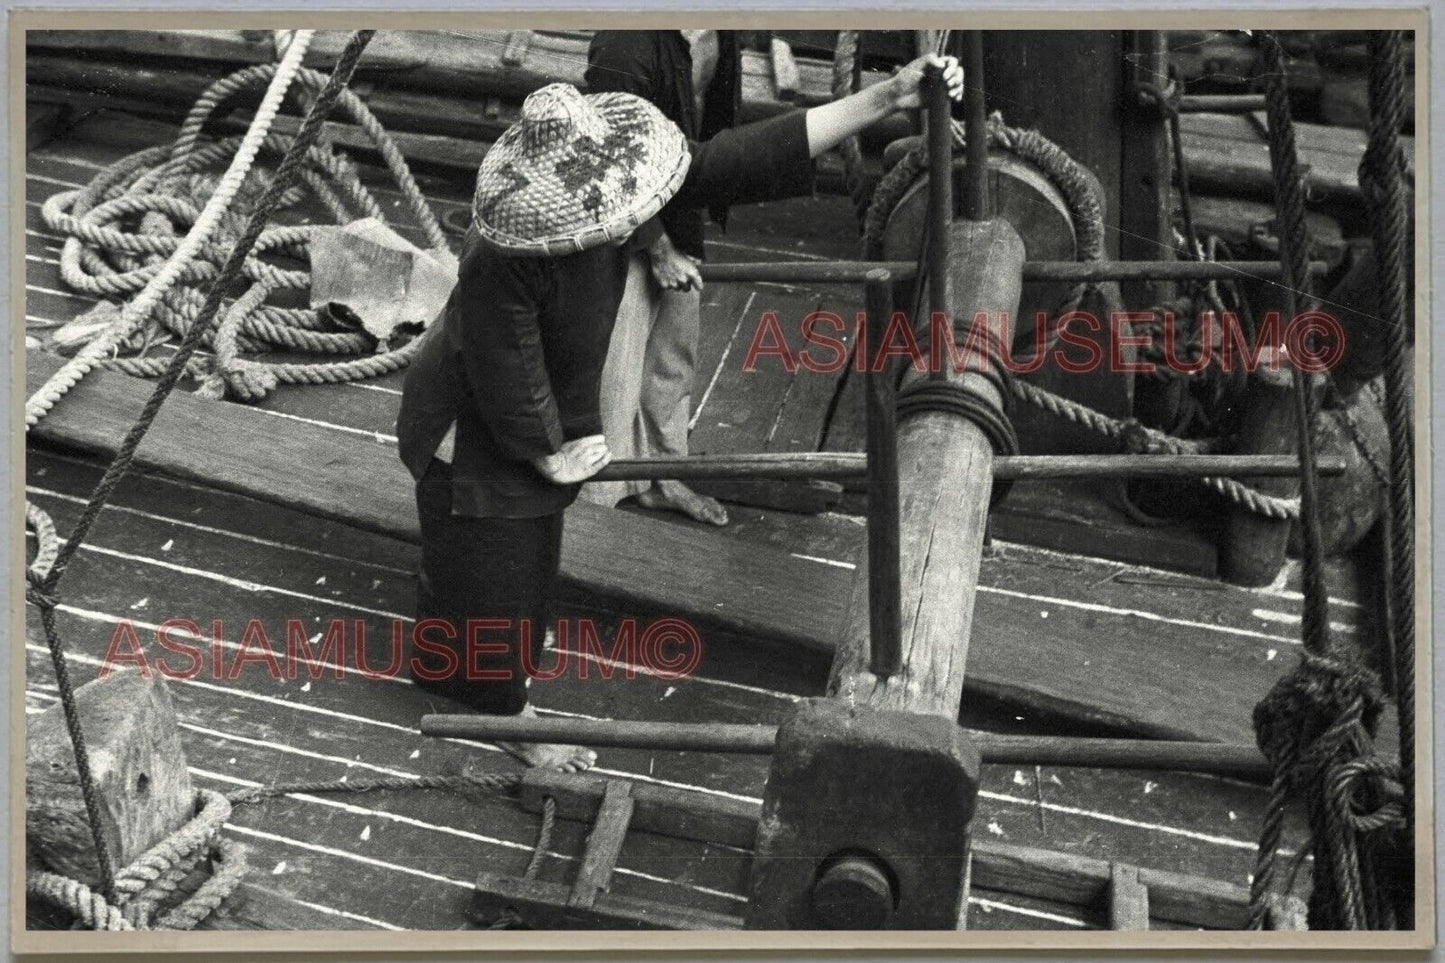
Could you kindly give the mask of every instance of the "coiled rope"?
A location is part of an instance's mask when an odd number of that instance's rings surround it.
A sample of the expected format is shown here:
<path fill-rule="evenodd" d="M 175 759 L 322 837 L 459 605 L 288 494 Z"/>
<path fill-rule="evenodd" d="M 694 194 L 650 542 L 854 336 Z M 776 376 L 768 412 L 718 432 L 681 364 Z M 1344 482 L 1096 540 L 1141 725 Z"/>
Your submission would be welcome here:
<path fill-rule="evenodd" d="M 165 263 L 149 277 L 139 295 L 127 305 L 113 325 L 84 347 L 27 400 L 25 418 L 27 429 L 34 426 L 95 364 L 97 360 L 117 347 L 134 333 L 199 254 L 243 185 L 277 114 L 292 80 L 298 72 L 314 31 L 297 31 L 266 91 L 253 123 L 242 140 L 231 163 L 214 192 L 186 235 Z M 72 239 L 67 241 L 66 248 L 72 248 Z"/>
<path fill-rule="evenodd" d="M 246 68 L 212 83 L 191 107 L 173 144 L 137 152 L 102 171 L 84 188 L 54 195 L 41 210 L 48 227 L 67 236 L 61 255 L 61 277 L 72 289 L 104 298 L 125 297 L 148 288 L 160 270 L 177 261 L 175 285 L 144 301 L 139 296 L 123 309 L 105 300 L 90 312 L 96 320 L 117 319 L 84 352 L 88 361 L 138 376 L 159 377 L 168 359 L 155 356 L 112 356 L 150 319 L 175 337 L 183 337 L 198 316 L 203 300 L 197 285 L 214 278 L 255 190 L 250 184 L 231 193 L 230 206 L 220 217 L 220 230 L 182 251 L 174 225 L 192 223 L 191 237 L 200 226 L 195 199 L 209 189 L 207 169 L 231 156 L 243 142 L 233 137 L 202 144 L 200 133 L 219 105 L 248 90 L 274 83 L 282 67 L 267 63 Z M 315 310 L 266 304 L 271 293 L 309 289 L 309 272 L 283 269 L 261 259 L 263 254 L 305 259 L 317 225 L 267 227 L 241 272 L 253 286 L 228 315 L 229 324 L 205 333 L 203 344 L 216 352 L 214 360 L 193 362 L 185 373 L 206 380 L 201 393 L 214 398 L 227 394 L 244 401 L 261 400 L 280 383 L 325 384 L 376 377 L 405 368 L 414 354 L 416 342 L 374 353 L 376 342 L 367 332 L 338 328 Z M 346 157 L 320 142 L 311 145 L 299 175 L 316 199 L 342 225 L 363 217 L 383 218 L 382 209 Z M 446 250 L 446 237 L 398 148 L 359 96 L 344 88 L 337 103 L 373 142 L 400 191 L 406 208 L 433 249 Z M 268 350 L 351 356 L 346 360 L 313 362 L 248 360 L 241 353 Z M 313 98 L 326 83 L 325 75 L 304 67 L 291 72 L 294 85 Z M 283 154 L 291 140 L 261 127 L 259 150 Z M 277 207 L 286 208 L 303 199 L 305 191 L 294 188 Z M 139 230 L 127 230 L 122 224 L 139 218 Z M 218 186 L 206 208 L 222 195 Z"/>
<path fill-rule="evenodd" d="M 1068 208 L 1077 233 L 1078 259 L 1100 263 L 1107 258 L 1103 205 L 1096 182 L 1082 165 L 1038 131 L 1009 127 L 997 110 L 987 120 L 990 145 L 1010 152 L 1037 168 L 1058 188 Z M 1131 419 L 1120 419 L 1016 377 L 1007 380 L 1013 397 L 1095 433 L 1120 442 L 1133 452 L 1194 453 L 1218 449 L 1219 441 L 1176 438 Z M 896 206 L 926 171 L 926 150 L 920 138 L 912 142 L 872 189 L 863 218 L 863 258 L 881 259 L 884 230 Z M 1200 482 L 1250 512 L 1281 521 L 1299 518 L 1299 499 L 1274 496 L 1231 478 L 1205 477 Z M 1092 287 L 1111 305 L 1123 304 L 1116 282 L 1075 285 L 1056 314 L 1061 317 L 1078 306 Z M 837 50 L 856 56 L 856 31 L 840 31 Z M 846 72 L 835 63 L 835 96 L 850 91 L 841 82 Z M 965 147 L 965 133 L 962 123 L 953 121 L 955 146 Z"/>
<path fill-rule="evenodd" d="M 80 928 L 110 931 L 159 929 L 190 930 L 218 909 L 244 879 L 247 867 L 244 848 L 220 835 L 235 806 L 255 803 L 284 795 L 432 790 L 442 790 L 465 794 L 505 795 L 516 792 L 522 778 L 517 772 L 479 775 L 392 777 L 356 782 L 344 780 L 300 781 L 243 789 L 224 795 L 208 790 L 198 790 L 196 812 L 192 819 L 115 875 L 116 899 L 112 900 L 76 879 L 44 870 L 27 871 L 26 894 L 69 912 Z M 529 863 L 527 879 L 535 876 L 550 837 L 556 802 L 549 797 L 543 835 Z M 187 888 L 188 878 L 205 864 L 210 874 L 194 889 Z"/>

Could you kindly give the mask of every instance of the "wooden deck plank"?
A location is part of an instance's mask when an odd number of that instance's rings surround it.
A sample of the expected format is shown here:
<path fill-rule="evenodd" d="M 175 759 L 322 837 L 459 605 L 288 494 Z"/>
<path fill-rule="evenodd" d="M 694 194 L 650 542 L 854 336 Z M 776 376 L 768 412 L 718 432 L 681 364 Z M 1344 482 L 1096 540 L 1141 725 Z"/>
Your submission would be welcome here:
<path fill-rule="evenodd" d="M 1058 706 L 1082 717 L 1166 735 L 1248 741 L 1250 711 L 1285 663 L 1263 661 L 1258 644 L 1221 636 L 1209 650 L 1186 644 L 1161 645 L 1156 626 L 1139 626 L 1136 616 L 1058 605 L 1059 618 L 1042 619 L 1037 599 L 1000 592 L 979 593 L 979 639 L 969 672 L 974 687 Z M 574 587 L 646 612 L 668 612 L 755 636 L 827 649 L 836 637 L 840 608 L 825 601 L 841 597 L 853 573 L 635 515 L 579 505 L 570 510 L 562 573 Z M 340 445 L 321 427 L 275 419 L 237 405 L 214 405 L 181 394 L 172 398 L 141 450 L 141 462 L 182 475 L 408 540 L 415 538 L 409 485 L 389 446 L 378 442 Z M 122 376 L 101 373 L 88 376 L 34 431 L 36 437 L 96 451 L 108 450 L 139 406 L 147 387 Z M 56 367 L 52 358 L 28 358 L 29 383 L 36 385 Z M 215 465 L 231 465 L 238 449 L 254 453 L 245 463 L 216 475 Z M 710 578 L 675 580 L 676 573 L 704 571 Z M 1107 645 L 1101 644 L 1101 621 L 1115 634 Z M 1201 684 L 1180 691 L 1179 678 L 1196 678 Z M 327 471 L 296 471 L 325 460 Z M 328 479 L 349 478 L 345 491 Z"/>
<path fill-rule="evenodd" d="M 997 795 L 1011 795 L 1024 799 L 1028 793 L 1021 789 L 1012 789 L 995 780 L 998 776 L 990 779 L 981 810 L 980 831 L 991 831 L 986 829 L 988 823 L 997 823 L 999 829 L 1010 835 L 1010 839 L 1018 839 L 1023 832 L 1019 827 L 1032 826 L 1032 820 L 1029 816 L 1029 808 L 1016 802 L 1005 802 L 996 800 Z M 1068 825 L 1068 814 L 1050 810 L 1047 816 L 1052 833 L 1068 837 L 1070 833 L 1077 839 L 1087 839 L 1107 850 L 1103 840 L 1097 839 L 1097 827 L 1109 825 L 1093 821 L 1092 826 L 1076 827 Z M 1173 865 L 1173 861 L 1186 854 L 1178 851 L 1178 846 L 1171 849 L 1160 849 L 1157 839 L 1135 842 L 1130 848 L 1146 852 L 1169 852 L 1169 862 L 1165 865 Z M 355 742 L 358 753 L 367 752 L 366 759 L 380 759 L 386 764 L 386 755 L 377 756 L 373 740 L 364 738 Z M 194 590 L 182 589 L 182 597 L 194 597 Z M 1050 782 L 1048 791 L 1055 792 L 1060 790 Z M 986 922 L 992 924 L 997 920 L 990 913 Z M 155 542 L 155 536 L 146 536 L 148 542 Z M 1065 779 L 1072 783 L 1072 777 L 1065 773 Z M 741 705 L 740 710 L 750 711 L 749 707 Z M 397 759 L 403 758 L 397 752 Z M 1075 797 L 1075 802 L 1082 801 Z M 309 581 L 309 577 L 302 580 Z"/>
<path fill-rule="evenodd" d="M 1241 823 L 1226 819 L 1226 810 L 1235 811 L 1239 821 L 1248 820 L 1261 795 L 1258 788 L 1223 781 L 1202 793 L 1197 777 L 1160 777 L 1156 774 L 1096 774 L 1045 770 L 1042 793 L 1028 785 L 1034 774 L 990 767 L 987 771 L 979 825 L 996 822 L 999 834 L 1062 845 L 1070 839 L 1087 839 L 1090 852 L 1108 858 L 1127 848 L 1130 859 L 1145 861 L 1151 852 L 1168 852 L 1171 859 L 1179 857 L 1178 842 L 1210 846 L 1187 834 L 1222 837 Z M 78 561 L 82 587 L 129 582 L 125 592 L 91 602 L 86 594 L 76 604 L 113 608 L 122 616 L 143 592 L 149 600 L 141 614 L 163 604 L 154 595 L 167 590 L 204 609 L 229 613 L 226 591 L 174 576 L 170 585 L 140 570 L 131 577 L 123 560 L 104 559 L 102 568 L 87 555 Z M 605 708 L 620 717 L 752 720 L 776 716 L 780 698 L 746 689 L 729 691 L 725 700 L 693 705 L 681 714 L 657 709 L 664 704 L 684 705 L 689 682 L 665 699 L 647 697 L 639 682 L 619 682 L 609 687 L 618 700 Z M 330 564 L 307 557 L 289 559 L 276 550 L 255 548 L 256 568 L 288 573 L 298 588 L 309 588 L 318 571 L 329 575 L 326 587 L 314 591 L 362 592 L 370 584 L 364 577 L 349 583 Z M 186 538 L 195 542 L 190 551 L 211 550 L 226 575 L 236 578 L 253 576 L 251 555 L 217 550 L 216 538 L 180 531 L 166 558 L 187 565 L 197 560 L 187 555 Z M 384 751 L 389 741 L 374 742 L 374 736 L 342 734 L 340 744 L 323 751 L 362 754 L 370 764 L 408 768 L 407 754 L 417 747 L 416 737 L 399 741 L 394 752 Z M 116 542 L 120 529 L 108 519 L 97 529 L 97 542 L 108 549 L 123 547 L 135 553 L 158 544 L 168 528 L 155 522 L 125 524 L 125 541 Z M 763 774 L 758 766 L 746 775 L 734 766 L 702 781 L 715 787 L 758 794 Z M 328 679 L 315 697 L 340 712 L 393 703 L 392 696 L 378 704 L 374 695 L 346 696 L 344 687 L 333 695 Z M 603 764 L 614 769 L 622 764 L 645 774 L 669 775 L 675 771 L 670 757 L 621 759 L 611 751 L 604 753 Z M 541 705 L 597 713 L 596 690 L 581 689 L 561 703 L 548 698 Z M 1035 795 L 1048 797 L 1050 807 L 1042 820 L 1037 820 Z M 1233 872 L 1238 865 L 1204 862 L 1200 868 Z M 1069 812 L 1074 809 L 1108 814 L 1111 808 L 1118 814 L 1116 820 Z M 388 600 L 363 593 L 360 602 L 384 606 Z M 1156 823 L 1177 830 L 1165 833 L 1132 823 Z M 304 606 L 326 618 L 332 612 L 324 605 Z M 416 722 L 409 714 L 395 717 L 406 726 Z M 1170 787 L 1182 779 L 1188 785 L 1174 793 Z M 62 529 L 72 516 L 57 512 Z M 1172 807 L 1181 807 L 1179 819 L 1170 819 Z M 701 771 L 695 765 L 688 771 L 696 778 Z M 302 535 L 307 527 L 298 524 L 295 534 Z M 371 663 L 385 661 L 379 654 Z"/>

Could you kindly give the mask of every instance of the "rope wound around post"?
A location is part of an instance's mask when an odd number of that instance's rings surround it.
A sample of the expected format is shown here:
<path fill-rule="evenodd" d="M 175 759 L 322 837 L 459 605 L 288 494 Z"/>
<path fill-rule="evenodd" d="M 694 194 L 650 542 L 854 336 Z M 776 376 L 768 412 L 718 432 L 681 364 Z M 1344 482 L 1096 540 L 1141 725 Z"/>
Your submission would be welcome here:
<path fill-rule="evenodd" d="M 960 382 L 941 379 L 921 379 L 901 389 L 897 396 L 897 416 L 900 424 L 912 417 L 928 413 L 942 413 L 964 418 L 979 428 L 989 440 L 996 456 L 1017 455 L 1020 449 L 1017 434 L 1007 414 L 1011 396 L 1007 386 L 1008 376 L 995 355 L 980 369 L 968 369 L 994 381 L 1003 400 L 1003 407 L 996 405 L 982 393 Z M 997 505 L 1005 498 L 1012 485 L 1012 481 L 995 481 L 989 505 Z"/>
<path fill-rule="evenodd" d="M 1314 857 L 1309 922 L 1312 929 L 1390 929 L 1413 924 L 1413 894 L 1390 891 L 1391 882 L 1401 875 L 1393 863 L 1409 857 L 1400 766 L 1375 754 L 1374 741 L 1384 701 L 1378 677 L 1356 657 L 1331 645 L 1316 499 L 1312 424 L 1316 406 L 1310 375 L 1294 371 L 1301 472 L 1300 520 L 1304 546 L 1304 652 L 1298 665 L 1278 681 L 1253 712 L 1258 745 L 1275 770 L 1251 887 L 1251 927 L 1263 929 L 1271 900 L 1277 855 L 1282 840 L 1284 813 L 1292 803 L 1303 807 L 1308 820 L 1311 852 Z M 1287 309 L 1293 313 L 1297 294 L 1309 300 L 1304 200 L 1293 131 L 1282 50 L 1277 36 L 1268 33 L 1263 41 L 1270 158 L 1279 213 L 1281 257 L 1286 266 Z"/>

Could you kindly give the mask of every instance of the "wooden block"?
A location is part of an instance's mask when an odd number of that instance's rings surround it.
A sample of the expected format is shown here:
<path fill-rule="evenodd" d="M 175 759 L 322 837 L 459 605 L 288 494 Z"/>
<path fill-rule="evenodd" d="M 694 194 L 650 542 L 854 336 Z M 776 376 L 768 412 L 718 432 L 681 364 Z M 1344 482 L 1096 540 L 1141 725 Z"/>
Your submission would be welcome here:
<path fill-rule="evenodd" d="M 599 891 L 607 890 L 628 830 L 634 807 L 634 803 L 630 793 L 631 784 L 624 780 L 610 780 L 605 787 L 598 817 L 588 837 L 584 854 L 568 898 L 568 907 L 587 910 L 593 906 Z"/>
<path fill-rule="evenodd" d="M 1111 930 L 1149 930 L 1148 890 L 1140 883 L 1138 867 L 1115 863 L 1110 863 L 1109 905 L 1109 924 Z"/>
<path fill-rule="evenodd" d="M 746 922 L 748 929 L 815 929 L 819 928 L 954 929 L 962 899 L 969 824 L 977 797 L 978 755 L 954 721 L 933 715 L 851 708 L 840 699 L 804 699 L 780 728 L 765 791 L 750 883 Z M 819 890 L 841 866 L 845 875 L 828 895 Z"/>
<path fill-rule="evenodd" d="M 473 900 L 473 913 L 481 922 L 489 923 L 508 910 L 515 910 L 527 925 L 535 929 L 703 930 L 741 930 L 741 921 L 738 917 L 610 893 L 600 893 L 591 907 L 583 908 L 568 906 L 569 888 L 561 884 L 485 872 L 478 875 Z"/>
<path fill-rule="evenodd" d="M 195 811 L 196 795 L 189 775 L 170 696 L 163 681 L 125 670 L 87 683 L 74 691 L 103 819 L 103 830 L 115 868 L 123 868 L 189 819 Z M 97 887 L 101 879 L 74 756 L 60 702 L 26 721 L 26 836 L 29 855 L 49 869 Z"/>
<path fill-rule="evenodd" d="M 788 42 L 778 37 L 773 37 L 770 42 L 770 52 L 774 83 L 774 91 L 779 100 L 791 103 L 796 100 L 801 83 L 798 67 Z"/>

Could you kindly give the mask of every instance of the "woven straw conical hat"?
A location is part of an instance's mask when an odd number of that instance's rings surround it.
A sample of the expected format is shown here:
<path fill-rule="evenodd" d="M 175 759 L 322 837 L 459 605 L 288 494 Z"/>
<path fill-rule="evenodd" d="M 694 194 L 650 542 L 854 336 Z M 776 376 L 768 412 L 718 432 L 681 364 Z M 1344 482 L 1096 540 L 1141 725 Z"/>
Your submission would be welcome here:
<path fill-rule="evenodd" d="M 557 83 L 538 89 L 524 100 L 521 119 L 510 127 L 486 154 L 479 171 L 473 206 L 473 224 L 484 239 L 509 252 L 542 255 L 568 255 L 625 237 L 660 210 L 682 185 L 690 162 L 686 139 L 679 128 L 644 98 L 617 92 L 583 95 L 572 85 Z"/>

